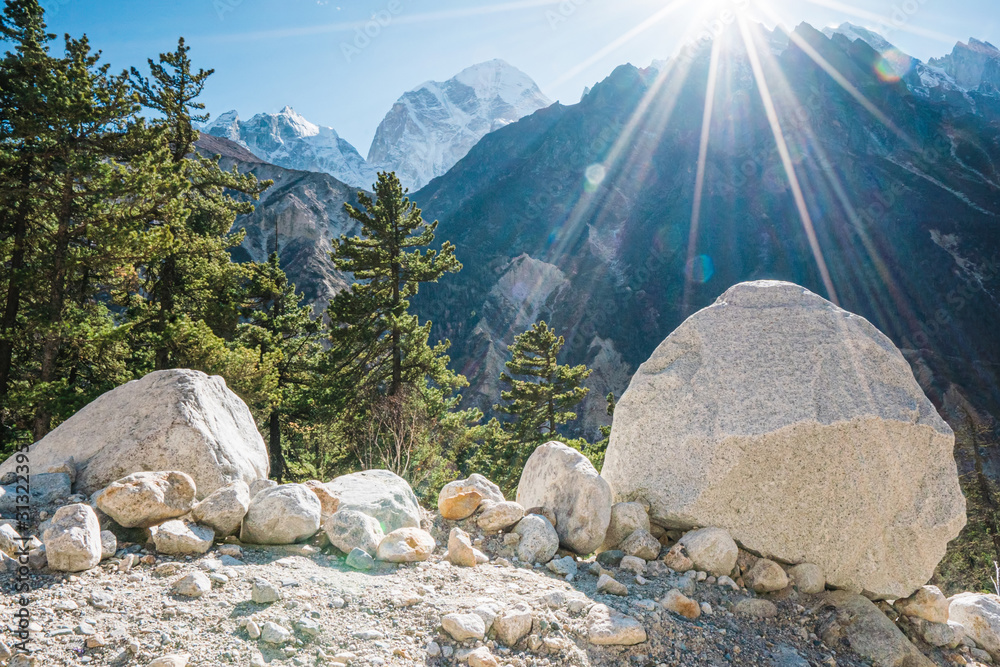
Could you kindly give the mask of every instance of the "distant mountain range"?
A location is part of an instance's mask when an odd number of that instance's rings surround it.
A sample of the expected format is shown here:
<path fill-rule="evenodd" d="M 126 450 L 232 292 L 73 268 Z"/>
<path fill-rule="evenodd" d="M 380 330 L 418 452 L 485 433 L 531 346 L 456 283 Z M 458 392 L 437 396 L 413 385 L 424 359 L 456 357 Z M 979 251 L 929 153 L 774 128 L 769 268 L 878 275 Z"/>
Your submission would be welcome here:
<path fill-rule="evenodd" d="M 739 281 L 763 278 L 789 279 L 832 299 L 815 253 L 820 253 L 841 305 L 868 318 L 902 348 L 923 387 L 946 415 L 956 416 L 963 406 L 1000 416 L 1000 184 L 1000 97 L 993 77 L 1000 63 L 995 47 L 973 40 L 930 64 L 908 57 L 881 36 L 849 23 L 823 33 L 803 23 L 790 40 L 778 31 L 754 31 L 776 118 L 769 118 L 751 60 L 737 35 L 725 35 L 704 174 L 700 226 L 691 226 L 709 58 L 707 46 L 683 67 L 670 60 L 645 68 L 622 65 L 572 106 L 554 104 L 489 131 L 441 175 L 413 195 L 427 219 L 439 219 L 438 239 L 455 242 L 464 271 L 423 289 L 413 303 L 421 316 L 434 322 L 433 338 L 451 338 L 454 366 L 471 379 L 466 401 L 488 409 L 498 396 L 497 379 L 512 338 L 537 319 L 544 319 L 566 336 L 565 362 L 590 364 L 595 370 L 577 428 L 590 437 L 604 421 L 604 394 L 623 392 L 633 371 L 682 320 Z M 225 154 L 231 163 L 277 181 L 255 213 L 236 222 L 253 230 L 245 244 L 251 257 L 263 256 L 277 223 L 283 266 L 312 301 L 322 302 L 345 282 L 326 257 L 330 236 L 351 229 L 340 204 L 354 195 L 332 177 L 266 166 L 239 144 L 203 136 L 204 150 Z M 384 130 L 416 145 L 435 144 L 433 154 L 442 155 L 450 144 L 434 132 L 416 133 L 417 123 L 392 121 Z M 402 98 L 384 122 L 451 107 L 429 93 Z M 803 222 L 772 129 L 772 119 L 779 124 L 812 227 Z M 411 177 L 417 182 L 443 168 L 424 163 Z M 838 82 L 808 52 L 838 71 Z"/>
<path fill-rule="evenodd" d="M 354 187 L 371 188 L 378 170 L 395 171 L 405 187 L 415 190 L 446 172 L 486 134 L 551 104 L 531 78 L 502 60 L 494 60 L 469 67 L 445 82 L 429 81 L 401 96 L 378 127 L 367 160 L 332 128 L 315 125 L 286 105 L 278 114 L 260 113 L 243 122 L 235 110 L 223 113 L 203 128 L 205 133 L 235 142 L 266 162 L 291 169 L 326 173 Z"/>

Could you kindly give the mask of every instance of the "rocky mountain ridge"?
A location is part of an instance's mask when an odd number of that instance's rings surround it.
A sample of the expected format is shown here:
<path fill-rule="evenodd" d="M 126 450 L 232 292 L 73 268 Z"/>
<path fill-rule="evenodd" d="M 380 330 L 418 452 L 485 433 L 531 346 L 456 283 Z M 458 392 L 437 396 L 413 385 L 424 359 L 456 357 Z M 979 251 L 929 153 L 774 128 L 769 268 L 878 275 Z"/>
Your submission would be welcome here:
<path fill-rule="evenodd" d="M 351 186 L 369 189 L 377 176 L 375 168 L 368 164 L 351 144 L 339 136 L 333 128 L 314 125 L 288 106 L 286 106 L 277 114 L 259 113 L 244 122 L 234 110 L 222 114 L 203 128 L 202 133 L 227 139 L 240 145 L 264 162 L 294 170 L 326 173 Z"/>
<path fill-rule="evenodd" d="M 206 134 L 226 139 L 240 145 L 262 161 L 292 170 L 325 173 L 353 187 L 367 189 L 375 182 L 377 171 L 394 171 L 405 187 L 415 190 L 446 172 L 486 134 L 551 104 L 531 78 L 502 60 L 494 60 L 469 67 L 445 82 L 428 81 L 402 95 L 379 125 L 366 159 L 332 128 L 315 125 L 286 105 L 278 114 L 258 113 L 245 122 L 234 109 L 221 114 L 201 129 Z"/>

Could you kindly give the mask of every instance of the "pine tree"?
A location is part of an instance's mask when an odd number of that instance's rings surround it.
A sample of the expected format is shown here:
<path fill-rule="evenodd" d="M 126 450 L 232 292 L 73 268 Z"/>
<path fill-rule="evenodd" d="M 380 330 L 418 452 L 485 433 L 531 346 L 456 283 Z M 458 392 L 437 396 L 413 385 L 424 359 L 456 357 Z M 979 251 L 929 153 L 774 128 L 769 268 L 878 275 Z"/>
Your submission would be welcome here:
<path fill-rule="evenodd" d="M 584 399 L 589 390 L 581 385 L 591 372 L 585 365 L 571 366 L 558 364 L 558 355 L 565 342 L 564 338 L 558 335 L 543 321 L 533 325 L 531 329 L 517 336 L 509 349 L 513 358 L 506 363 L 507 371 L 501 374 L 499 383 L 507 389 L 501 392 L 502 404 L 495 405 L 494 409 L 511 417 L 509 429 L 515 441 L 523 445 L 534 444 L 544 438 L 554 437 L 559 426 L 577 418 L 577 414 L 571 410 Z"/>
<path fill-rule="evenodd" d="M 33 274 L 45 229 L 38 214 L 41 183 L 44 177 L 44 165 L 55 142 L 54 134 L 46 131 L 51 117 L 48 101 L 56 86 L 55 58 L 50 55 L 48 43 L 55 37 L 46 31 L 42 11 L 37 2 L 8 0 L 0 23 L 3 39 L 14 46 L 0 61 L 0 267 L 0 298 L 0 446 L 25 435 L 26 425 L 11 396 L 12 387 L 24 374 L 21 366 L 32 345 L 32 336 L 28 334 L 29 309 L 32 301 L 37 299 Z"/>
<path fill-rule="evenodd" d="M 249 276 L 242 307 L 243 324 L 238 328 L 237 343 L 258 351 L 258 364 L 267 370 L 267 403 L 261 409 L 268 424 L 268 440 L 272 478 L 283 482 L 287 467 L 282 441 L 283 421 L 308 407 L 308 397 L 303 392 L 315 381 L 316 363 L 320 355 L 319 339 L 322 333 L 321 321 L 313 317 L 311 308 L 301 304 L 302 299 L 281 269 L 277 253 L 272 253 L 267 263 L 248 265 L 247 270 Z"/>
<path fill-rule="evenodd" d="M 448 369 L 447 341 L 429 345 L 431 322 L 421 323 L 409 311 L 409 299 L 416 294 L 421 283 L 437 281 L 443 274 L 461 270 L 452 243 L 444 242 L 439 250 L 425 249 L 433 243 L 437 222 L 425 223 L 419 209 L 410 202 L 394 173 L 379 173 L 374 199 L 359 191 L 360 209 L 345 203 L 346 212 L 361 225 L 361 235 L 334 240 L 331 256 L 337 269 L 354 275 L 355 284 L 335 296 L 328 308 L 331 347 L 325 370 L 329 388 L 324 402 L 336 416 L 336 431 L 341 445 L 354 461 L 387 467 L 412 481 L 431 478 L 440 470 L 449 441 L 464 441 L 464 429 L 481 418 L 480 410 L 457 410 L 462 397 L 454 392 L 468 384 L 465 378 Z"/>
<path fill-rule="evenodd" d="M 150 78 L 133 68 L 130 79 L 142 105 L 158 114 L 151 126 L 163 135 L 170 148 L 170 162 L 189 185 L 182 199 L 183 214 L 153 221 L 146 232 L 150 255 L 136 273 L 141 276 L 141 292 L 132 295 L 128 303 L 136 341 L 133 347 L 141 354 L 149 354 L 151 367 L 158 369 L 189 365 L 201 352 L 198 341 L 205 340 L 205 333 L 223 340 L 232 337 L 238 324 L 241 268 L 233 262 L 228 251 L 242 242 L 242 233 L 229 233 L 237 216 L 254 211 L 254 202 L 272 181 L 259 182 L 253 175 L 223 170 L 219 165 L 219 156 L 207 157 L 198 153 L 195 144 L 199 135 L 192 123 L 207 121 L 203 104 L 197 101 L 212 70 L 194 70 L 188 54 L 190 49 L 181 38 L 175 51 L 161 54 L 158 61 L 149 59 Z M 217 345 L 217 340 L 207 340 L 206 345 Z"/>
<path fill-rule="evenodd" d="M 375 188 L 375 199 L 360 191 L 358 195 L 362 210 L 345 203 L 347 214 L 362 225 L 361 236 L 343 236 L 333 242 L 331 257 L 339 270 L 352 274 L 357 281 L 348 289 L 338 293 L 329 306 L 333 363 L 332 372 L 346 382 L 344 397 L 360 394 L 396 396 L 404 386 L 421 387 L 427 379 L 441 387 L 456 387 L 462 384 L 447 368 L 446 343 L 431 348 L 427 343 L 432 323 L 420 324 L 416 316 L 408 312 L 410 298 L 416 294 L 421 283 L 436 282 L 444 273 L 460 271 L 461 267 L 451 243 L 445 242 L 439 251 L 422 249 L 433 243 L 437 221 L 428 224 L 422 218 L 420 209 L 408 199 L 394 173 L 380 173 Z"/>
<path fill-rule="evenodd" d="M 3 263 L 13 268 L 4 283 L 5 303 L 0 348 L 0 385 L 6 409 L 20 416 L 4 415 L 5 426 L 14 420 L 38 440 L 58 421 L 98 394 L 127 378 L 122 343 L 107 303 L 108 292 L 121 277 L 120 266 L 136 249 L 136 234 L 155 214 L 171 210 L 179 190 L 171 174 L 162 170 L 162 147 L 137 115 L 138 108 L 124 72 L 114 76 L 85 39 L 66 38 L 62 57 L 49 55 L 42 11 L 36 2 L 8 1 L 3 18 L 4 34 L 17 44 L 0 65 L 2 182 L 0 200 Z"/>

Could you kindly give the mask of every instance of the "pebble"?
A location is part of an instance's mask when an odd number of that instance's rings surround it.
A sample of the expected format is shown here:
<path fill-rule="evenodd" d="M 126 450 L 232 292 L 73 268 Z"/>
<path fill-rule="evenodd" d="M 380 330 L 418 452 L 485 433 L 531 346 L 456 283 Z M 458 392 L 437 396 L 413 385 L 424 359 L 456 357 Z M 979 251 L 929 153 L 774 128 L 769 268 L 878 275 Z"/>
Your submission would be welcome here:
<path fill-rule="evenodd" d="M 251 598 L 254 603 L 261 604 L 268 604 L 276 602 L 281 599 L 281 592 L 270 582 L 262 578 L 258 578 L 253 581 L 251 593 Z"/>

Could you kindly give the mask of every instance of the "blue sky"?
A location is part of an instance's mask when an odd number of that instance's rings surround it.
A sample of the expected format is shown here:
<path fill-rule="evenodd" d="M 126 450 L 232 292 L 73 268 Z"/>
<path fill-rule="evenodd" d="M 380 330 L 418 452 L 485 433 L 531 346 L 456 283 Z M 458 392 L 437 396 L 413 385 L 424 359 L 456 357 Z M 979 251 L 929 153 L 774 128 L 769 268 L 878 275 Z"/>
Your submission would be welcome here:
<path fill-rule="evenodd" d="M 365 156 L 376 127 L 399 95 L 427 80 L 445 80 L 470 64 L 501 57 L 533 77 L 549 97 L 571 104 L 578 100 L 583 89 L 626 61 L 641 66 L 673 54 L 690 39 L 735 8 L 773 26 L 776 19 L 791 27 L 804 20 L 819 28 L 848 21 L 880 30 L 901 49 L 924 60 L 950 51 L 955 41 L 974 37 L 1000 45 L 1000 7 L 995 0 L 677 0 L 345 0 L 42 0 L 52 32 L 86 33 L 116 69 L 145 63 L 145 59 L 174 46 L 179 35 L 188 39 L 196 65 L 215 69 L 203 100 L 214 115 L 235 107 L 245 119 L 260 111 L 273 112 L 288 104 L 316 124 L 332 126 Z M 370 36 L 358 36 L 366 27 Z"/>

